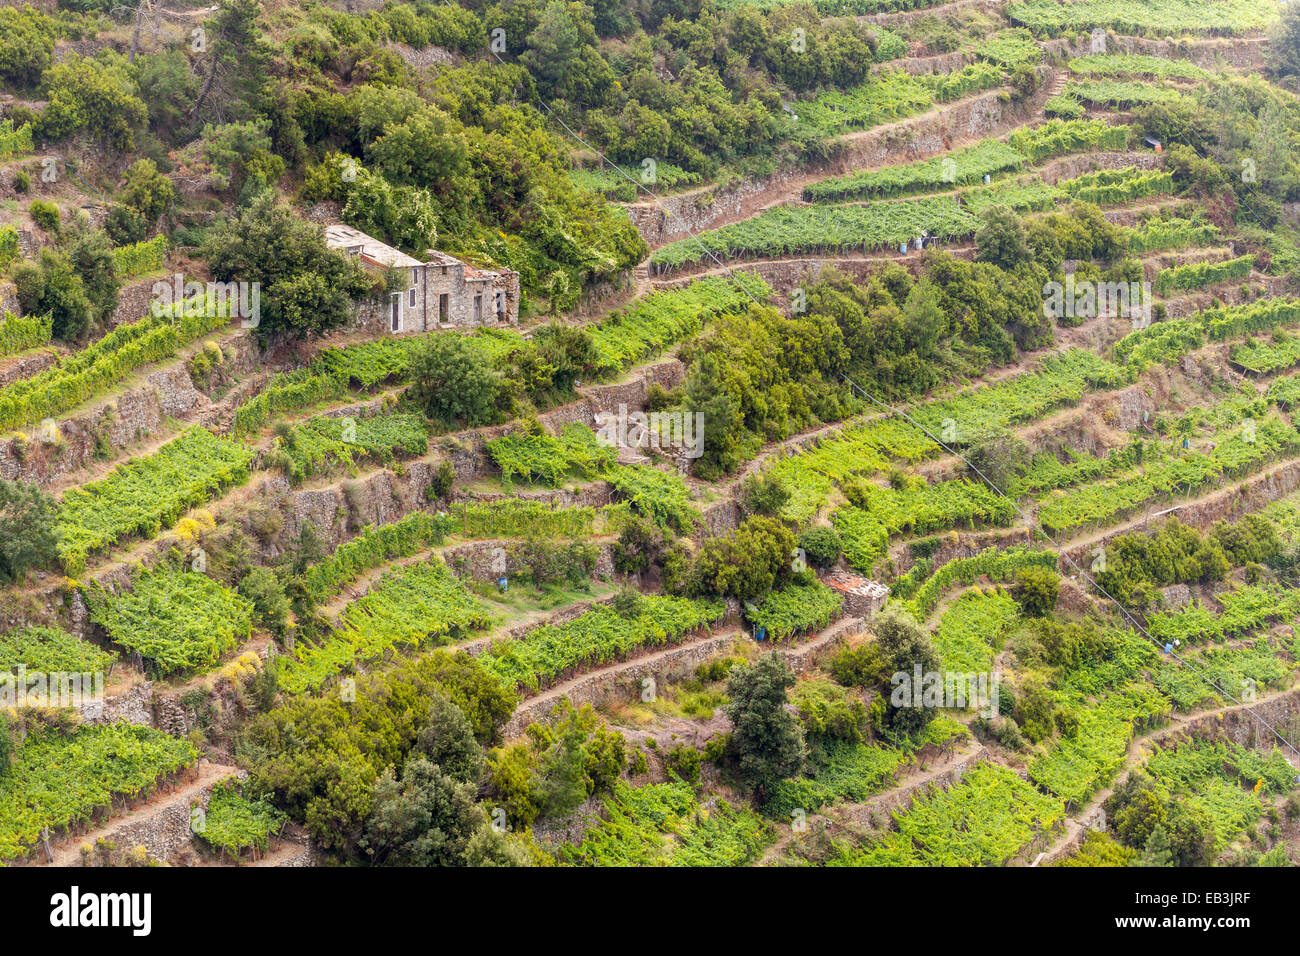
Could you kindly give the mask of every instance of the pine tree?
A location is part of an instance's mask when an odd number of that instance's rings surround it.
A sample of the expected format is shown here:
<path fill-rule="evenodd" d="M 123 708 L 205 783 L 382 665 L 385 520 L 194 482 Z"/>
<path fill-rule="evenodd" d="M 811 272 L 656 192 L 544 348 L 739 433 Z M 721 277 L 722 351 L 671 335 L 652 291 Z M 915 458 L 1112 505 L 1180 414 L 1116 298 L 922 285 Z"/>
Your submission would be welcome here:
<path fill-rule="evenodd" d="M 1173 853 L 1168 831 L 1163 824 L 1156 824 L 1146 842 L 1142 863 L 1148 867 L 1173 867 Z"/>

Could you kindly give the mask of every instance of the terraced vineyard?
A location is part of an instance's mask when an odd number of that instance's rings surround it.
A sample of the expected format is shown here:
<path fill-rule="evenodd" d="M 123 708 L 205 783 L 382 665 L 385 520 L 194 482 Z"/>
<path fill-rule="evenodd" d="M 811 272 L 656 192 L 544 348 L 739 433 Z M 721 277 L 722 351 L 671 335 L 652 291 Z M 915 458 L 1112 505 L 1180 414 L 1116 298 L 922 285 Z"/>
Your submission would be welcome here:
<path fill-rule="evenodd" d="M 1062 926 L 1059 867 L 1126 866 L 1169 893 L 1184 885 L 1154 868 L 1300 865 L 1300 228 L 1296 224 L 1300 7 L 1271 0 L 731 0 L 699 5 L 256 4 L 131 11 L 79 0 L 0 8 L 0 834 L 0 873 L 48 864 L 135 865 L 190 893 L 185 867 L 315 866 L 340 885 L 370 866 L 1035 866 L 1045 903 L 1013 890 L 1010 939 Z M 1127 884 L 1110 874 L 1085 919 L 1105 922 Z"/>
<path fill-rule="evenodd" d="M 778 207 L 751 220 L 662 247 L 650 259 L 657 273 L 668 273 L 683 266 L 712 260 L 761 256 L 810 255 L 853 250 L 868 251 L 903 244 L 925 234 L 948 240 L 972 234 L 977 221 L 949 197 L 900 201 L 890 204 L 796 207 Z"/>

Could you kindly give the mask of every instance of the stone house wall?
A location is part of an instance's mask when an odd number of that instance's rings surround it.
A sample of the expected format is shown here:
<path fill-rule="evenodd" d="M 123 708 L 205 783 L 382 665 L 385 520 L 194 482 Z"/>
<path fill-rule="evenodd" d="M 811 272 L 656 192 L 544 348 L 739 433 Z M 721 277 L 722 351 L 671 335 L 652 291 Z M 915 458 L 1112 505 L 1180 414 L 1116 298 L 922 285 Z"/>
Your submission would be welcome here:
<path fill-rule="evenodd" d="M 511 271 L 497 272 L 476 270 L 449 258 L 447 263 L 436 261 L 410 268 L 410 280 L 397 295 L 363 301 L 356 309 L 353 327 L 374 335 L 416 333 L 442 329 L 516 325 L 519 317 L 520 289 L 518 273 Z"/>

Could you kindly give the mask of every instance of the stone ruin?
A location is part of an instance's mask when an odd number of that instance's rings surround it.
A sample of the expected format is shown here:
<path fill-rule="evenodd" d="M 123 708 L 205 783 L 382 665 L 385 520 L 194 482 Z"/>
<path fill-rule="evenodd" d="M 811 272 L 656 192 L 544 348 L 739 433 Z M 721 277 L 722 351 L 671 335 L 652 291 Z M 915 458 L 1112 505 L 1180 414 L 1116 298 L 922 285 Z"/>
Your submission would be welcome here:
<path fill-rule="evenodd" d="M 888 600 L 889 588 L 883 584 L 846 571 L 836 571 L 825 579 L 825 583 L 842 594 L 844 614 L 869 618 L 883 610 Z"/>

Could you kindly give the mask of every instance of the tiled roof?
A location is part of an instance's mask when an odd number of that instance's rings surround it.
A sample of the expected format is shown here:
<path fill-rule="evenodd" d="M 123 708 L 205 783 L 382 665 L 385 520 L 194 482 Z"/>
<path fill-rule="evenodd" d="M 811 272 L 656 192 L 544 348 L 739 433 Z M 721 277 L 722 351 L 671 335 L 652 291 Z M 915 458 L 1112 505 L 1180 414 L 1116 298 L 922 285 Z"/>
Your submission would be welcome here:
<path fill-rule="evenodd" d="M 333 224 L 325 228 L 326 246 L 358 252 L 365 259 L 385 267 L 418 267 L 422 265 L 420 261 L 352 227 L 342 224 Z"/>
<path fill-rule="evenodd" d="M 837 571 L 826 578 L 825 583 L 830 587 L 843 592 L 853 593 L 875 599 L 887 596 L 890 591 L 886 585 L 848 572 Z"/>

